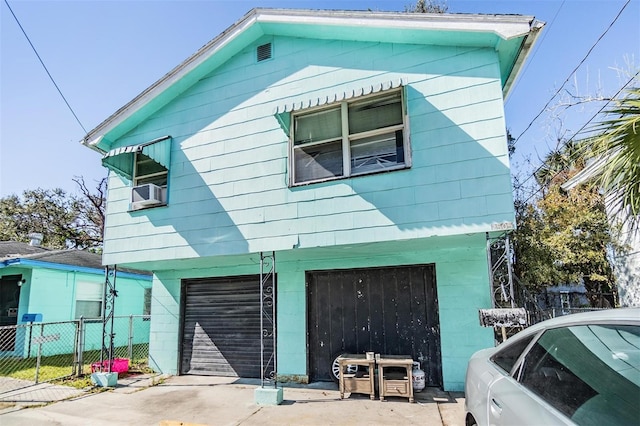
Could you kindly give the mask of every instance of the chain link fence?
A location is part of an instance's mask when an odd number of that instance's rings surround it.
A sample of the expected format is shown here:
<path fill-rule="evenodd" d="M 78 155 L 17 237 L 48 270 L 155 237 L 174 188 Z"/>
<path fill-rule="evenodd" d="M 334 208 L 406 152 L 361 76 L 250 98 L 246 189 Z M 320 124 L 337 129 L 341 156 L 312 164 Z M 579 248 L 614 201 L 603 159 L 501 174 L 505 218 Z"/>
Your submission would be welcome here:
<path fill-rule="evenodd" d="M 103 351 L 103 325 L 100 319 L 82 319 L 73 321 L 23 324 L 12 326 L 0 326 L 0 377 L 24 380 L 38 383 L 71 377 L 78 377 L 90 373 L 100 366 L 100 361 L 109 355 Z M 147 367 L 149 351 L 150 316 L 115 316 L 114 321 L 114 349 L 113 358 L 128 359 L 129 370 L 140 371 Z M 109 347 L 109 334 L 105 338 L 105 345 Z"/>
<path fill-rule="evenodd" d="M 541 309 L 534 311 L 528 311 L 530 325 L 532 325 L 545 320 L 557 317 L 562 316 L 578 313 L 608 309 L 611 308 L 600 308 L 590 307 L 582 308 L 566 307 L 561 308 L 555 308 Z"/>

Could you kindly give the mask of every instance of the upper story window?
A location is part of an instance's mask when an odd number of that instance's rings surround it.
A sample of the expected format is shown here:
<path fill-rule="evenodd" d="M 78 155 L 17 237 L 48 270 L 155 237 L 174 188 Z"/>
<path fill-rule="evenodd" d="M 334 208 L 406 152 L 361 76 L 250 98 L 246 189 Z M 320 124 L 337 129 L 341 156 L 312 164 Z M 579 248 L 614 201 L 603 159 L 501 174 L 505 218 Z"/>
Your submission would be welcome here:
<path fill-rule="evenodd" d="M 292 185 L 333 179 L 408 167 L 408 131 L 406 123 L 401 90 L 394 91 L 343 102 L 334 106 L 295 114 L 293 118 L 292 169 Z"/>
<path fill-rule="evenodd" d="M 143 153 L 136 153 L 134 179 L 134 186 L 136 186 L 151 183 L 160 186 L 166 186 L 168 179 L 168 169 Z"/>
<path fill-rule="evenodd" d="M 105 154 L 102 161 L 104 166 L 130 181 L 132 185 L 131 198 L 131 209 L 134 210 L 167 204 L 168 176 L 170 161 L 171 137 L 167 136 L 141 144 L 116 148 Z"/>

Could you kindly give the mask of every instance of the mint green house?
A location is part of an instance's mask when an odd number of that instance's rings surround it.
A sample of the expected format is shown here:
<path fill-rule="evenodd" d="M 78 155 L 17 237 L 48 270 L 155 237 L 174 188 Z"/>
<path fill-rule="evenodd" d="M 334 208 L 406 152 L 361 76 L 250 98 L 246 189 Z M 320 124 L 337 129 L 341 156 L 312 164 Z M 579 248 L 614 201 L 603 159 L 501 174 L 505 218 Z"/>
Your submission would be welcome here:
<path fill-rule="evenodd" d="M 372 352 L 411 356 L 425 370 L 427 385 L 462 391 L 467 362 L 473 351 L 493 345 L 493 330 L 480 327 L 477 310 L 491 307 L 486 239 L 515 222 L 503 104 L 542 26 L 529 16 L 472 15 L 254 9 L 86 135 L 81 143 L 103 154 L 102 162 L 110 171 L 103 263 L 154 272 L 150 351 L 153 368 L 164 373 L 260 377 L 260 297 L 261 258 L 267 254 L 276 279 L 275 306 L 277 373 L 281 380 L 306 382 L 332 380 L 332 364 L 336 354 Z"/>
<path fill-rule="evenodd" d="M 100 349 L 102 345 L 102 322 L 96 320 L 102 317 L 105 273 L 100 254 L 77 250 L 56 250 L 14 241 L 0 241 L 0 354 L 4 356 L 35 356 L 37 346 L 33 343 L 40 333 L 57 335 L 57 341 L 42 345 L 42 355 L 75 353 L 77 321 L 81 318 L 89 320 L 85 326 L 84 349 Z M 151 275 L 140 271 L 121 271 L 117 283 L 118 296 L 113 312 L 115 316 L 124 316 L 150 314 L 151 288 Z M 133 344 L 147 343 L 149 337 L 148 322 L 137 321 Z M 127 346 L 129 337 L 126 332 L 117 332 L 114 344 L 118 346 Z M 33 329 L 31 339 L 26 337 L 30 332 L 25 323 L 45 323 Z"/>

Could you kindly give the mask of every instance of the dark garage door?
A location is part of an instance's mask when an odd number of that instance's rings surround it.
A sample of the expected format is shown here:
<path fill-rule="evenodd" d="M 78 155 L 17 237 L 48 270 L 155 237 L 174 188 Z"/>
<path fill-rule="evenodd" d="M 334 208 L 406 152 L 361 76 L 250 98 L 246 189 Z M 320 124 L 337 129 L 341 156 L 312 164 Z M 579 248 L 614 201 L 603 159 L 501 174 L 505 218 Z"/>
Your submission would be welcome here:
<path fill-rule="evenodd" d="M 332 380 L 331 365 L 335 356 L 341 353 L 364 353 L 368 351 L 383 354 L 411 355 L 415 361 L 420 359 L 427 386 L 442 386 L 439 325 L 434 264 L 397 267 L 311 272 L 307 272 L 308 302 L 308 316 L 309 372 L 311 380 L 318 381 Z"/>
<path fill-rule="evenodd" d="M 245 276 L 241 277 L 196 279 L 182 281 L 183 307 L 183 317 L 181 361 L 180 374 L 210 375 L 255 378 L 260 378 L 260 311 L 259 276 Z M 272 345 L 268 340 L 266 349 L 271 351 Z"/>

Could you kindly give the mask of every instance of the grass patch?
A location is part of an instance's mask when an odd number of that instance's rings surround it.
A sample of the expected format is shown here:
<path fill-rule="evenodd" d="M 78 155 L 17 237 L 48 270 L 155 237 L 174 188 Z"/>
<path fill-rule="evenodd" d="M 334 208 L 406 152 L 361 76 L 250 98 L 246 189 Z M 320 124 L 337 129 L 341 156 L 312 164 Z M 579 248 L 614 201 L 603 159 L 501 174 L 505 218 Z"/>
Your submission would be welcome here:
<path fill-rule="evenodd" d="M 74 373 L 73 367 L 75 362 L 73 354 L 59 354 L 61 355 L 42 356 L 38 372 L 38 382 L 42 382 L 70 378 Z M 37 357 L 32 357 L 27 358 L 11 357 L 0 358 L 0 376 L 32 381 L 36 380 Z M 133 345 L 134 358 L 129 360 L 129 371 L 150 372 L 147 365 L 148 359 L 148 344 Z M 91 374 L 91 364 L 100 360 L 101 350 L 84 351 L 79 382 L 83 382 L 84 377 Z M 128 347 L 119 347 L 114 349 L 114 358 L 127 358 Z M 75 382 L 75 377 L 67 382 Z M 83 387 L 79 383 L 78 385 L 73 387 Z"/>
<path fill-rule="evenodd" d="M 65 378 L 58 380 L 53 381 L 52 383 L 59 385 L 69 386 L 78 389 L 84 389 L 89 388 L 95 386 L 91 380 L 90 375 L 86 375 L 79 377 L 71 377 Z"/>
<path fill-rule="evenodd" d="M 38 381 L 41 382 L 71 375 L 73 372 L 73 355 L 69 354 L 65 354 L 43 357 L 41 357 L 40 365 L 38 371 Z M 3 359 L 0 363 L 0 375 L 17 379 L 34 381 L 36 376 L 37 362 L 37 357 L 32 357 L 28 358 L 13 358 Z"/>

